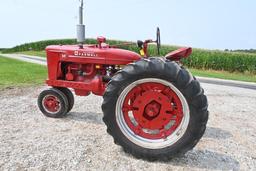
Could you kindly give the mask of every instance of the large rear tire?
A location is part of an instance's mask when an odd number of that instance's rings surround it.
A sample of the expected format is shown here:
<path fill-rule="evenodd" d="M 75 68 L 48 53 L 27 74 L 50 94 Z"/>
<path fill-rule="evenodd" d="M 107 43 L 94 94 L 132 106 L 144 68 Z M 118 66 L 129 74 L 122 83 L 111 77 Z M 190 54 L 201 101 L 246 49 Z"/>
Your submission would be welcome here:
<path fill-rule="evenodd" d="M 102 108 L 104 115 L 103 120 L 107 126 L 107 132 L 114 138 L 114 142 L 122 146 L 125 152 L 130 153 L 136 157 L 151 160 L 167 160 L 177 155 L 185 153 L 193 148 L 198 142 L 203 135 L 205 131 L 208 118 L 208 105 L 206 96 L 198 81 L 185 69 L 180 67 L 177 63 L 169 61 L 163 58 L 152 58 L 148 59 L 143 59 L 135 63 L 127 65 L 124 69 L 117 73 L 108 84 L 104 97 Z"/>

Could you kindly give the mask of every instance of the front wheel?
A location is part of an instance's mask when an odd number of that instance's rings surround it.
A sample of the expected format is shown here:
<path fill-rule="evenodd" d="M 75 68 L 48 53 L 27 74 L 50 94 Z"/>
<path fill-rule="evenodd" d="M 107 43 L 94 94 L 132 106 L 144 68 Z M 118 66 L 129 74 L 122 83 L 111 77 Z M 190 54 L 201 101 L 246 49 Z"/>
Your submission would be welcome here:
<path fill-rule="evenodd" d="M 69 102 L 67 96 L 61 91 L 55 88 L 51 88 L 53 89 L 43 90 L 45 91 L 41 92 L 38 98 L 38 106 L 40 110 L 45 116 L 53 118 L 60 118 L 64 117 L 68 113 L 69 107 Z"/>
<path fill-rule="evenodd" d="M 186 70 L 182 68 L 176 63 L 160 58 L 150 58 L 149 60 L 143 59 L 133 64 L 128 65 L 121 71 L 116 74 L 109 83 L 104 96 L 104 101 L 102 107 L 104 115 L 103 119 L 107 126 L 108 133 L 113 136 L 115 143 L 121 145 L 125 151 L 132 154 L 136 157 L 151 160 L 166 160 L 178 154 L 186 152 L 194 147 L 203 135 L 205 130 L 208 117 L 208 113 L 207 109 L 208 105 L 206 96 L 198 81 Z"/>
<path fill-rule="evenodd" d="M 66 95 L 68 102 L 69 106 L 68 104 L 68 111 L 66 112 L 70 112 L 72 109 L 74 105 L 75 99 L 74 101 L 74 96 L 71 90 L 67 88 L 60 87 L 57 87 L 53 89 L 58 89 L 59 90 Z"/>

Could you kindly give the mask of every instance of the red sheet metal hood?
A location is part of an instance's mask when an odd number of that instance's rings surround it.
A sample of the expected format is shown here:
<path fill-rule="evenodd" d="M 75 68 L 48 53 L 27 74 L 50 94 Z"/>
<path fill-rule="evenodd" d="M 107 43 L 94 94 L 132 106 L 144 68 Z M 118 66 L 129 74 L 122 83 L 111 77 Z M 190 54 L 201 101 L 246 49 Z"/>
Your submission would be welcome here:
<path fill-rule="evenodd" d="M 112 48 L 108 47 L 104 47 L 100 48 L 95 45 L 90 45 L 86 46 L 85 45 L 83 49 L 78 48 L 80 47 L 76 45 L 52 45 L 54 46 L 49 46 L 45 49 L 48 51 L 64 54 L 63 56 L 67 58 L 78 58 L 81 60 L 88 60 L 88 61 L 97 63 L 113 65 L 125 65 L 132 62 L 137 61 L 142 58 L 141 57 L 140 55 L 134 52 L 122 49 Z"/>

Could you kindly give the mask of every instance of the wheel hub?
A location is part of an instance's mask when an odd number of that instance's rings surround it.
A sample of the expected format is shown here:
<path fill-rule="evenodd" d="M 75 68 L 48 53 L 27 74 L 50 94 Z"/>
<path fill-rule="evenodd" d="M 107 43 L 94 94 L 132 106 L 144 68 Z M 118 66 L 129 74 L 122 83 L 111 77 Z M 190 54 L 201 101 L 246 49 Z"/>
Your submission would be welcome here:
<path fill-rule="evenodd" d="M 148 82 L 148 83 L 139 84 L 130 91 L 127 95 L 124 101 L 123 108 L 124 118 L 130 129 L 134 131 L 135 134 L 140 136 L 144 138 L 153 139 L 158 139 L 165 138 L 173 133 L 180 124 L 182 120 L 183 114 L 182 106 L 181 102 L 179 98 L 173 90 L 169 87 L 159 83 Z"/>
<path fill-rule="evenodd" d="M 43 100 L 43 104 L 46 110 L 48 110 L 50 112 L 57 112 L 60 108 L 60 103 L 58 99 L 56 98 L 58 97 L 52 96 L 46 96 Z"/>
<path fill-rule="evenodd" d="M 159 114 L 161 108 L 161 104 L 157 103 L 159 102 L 153 101 L 147 105 L 146 106 L 144 111 L 144 115 L 143 116 L 149 120 L 151 120 L 157 117 Z"/>

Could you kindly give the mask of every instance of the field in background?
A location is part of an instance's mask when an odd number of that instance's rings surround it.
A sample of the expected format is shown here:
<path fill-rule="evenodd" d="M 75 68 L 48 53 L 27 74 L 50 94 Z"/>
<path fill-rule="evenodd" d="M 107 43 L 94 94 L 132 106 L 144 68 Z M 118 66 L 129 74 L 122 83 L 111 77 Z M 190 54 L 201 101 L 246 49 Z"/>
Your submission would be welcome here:
<path fill-rule="evenodd" d="M 195 76 L 207 77 L 212 78 L 218 78 L 223 79 L 234 80 L 250 82 L 256 82 L 256 74 L 252 74 L 247 72 L 243 73 L 235 72 L 231 73 L 226 71 L 222 71 L 208 70 L 197 69 L 189 68 L 190 72 Z M 20 55 L 20 53 L 22 54 L 34 56 L 38 56 L 45 57 L 45 51 L 25 51 L 23 52 L 19 52 Z"/>
<path fill-rule="evenodd" d="M 183 60 L 183 62 L 187 67 L 192 68 L 206 70 L 213 70 L 233 72 L 256 74 L 256 54 L 252 53 L 236 52 L 229 52 L 212 50 L 194 49 L 193 53 L 190 58 Z M 68 44 L 76 44 L 76 39 L 63 39 L 61 40 L 50 40 L 24 44 L 10 49 L 3 50 L 3 53 L 13 53 L 26 51 L 23 53 L 29 54 L 28 50 L 38 51 L 40 56 L 46 55 L 41 51 L 45 49 L 45 47 L 49 45 Z M 169 52 L 174 50 L 178 48 L 177 46 L 171 46 L 163 45 L 161 49 L 161 56 L 163 56 Z M 139 51 L 138 47 L 135 44 L 130 46 L 120 46 L 120 48 L 126 49 L 137 52 Z M 156 49 L 153 45 L 149 47 L 150 56 L 156 56 Z M 110 45 L 123 43 L 123 41 L 108 40 L 108 42 Z M 95 39 L 87 39 L 87 44 L 95 44 L 97 43 Z"/>
<path fill-rule="evenodd" d="M 47 77 L 46 67 L 40 65 L 34 64 L 29 63 L 2 57 L 4 56 L 0 56 L 0 89 L 6 88 L 7 87 L 11 87 L 37 85 L 42 85 Z"/>
<path fill-rule="evenodd" d="M 46 57 L 46 53 L 43 49 L 43 51 L 29 51 L 17 52 L 17 54 L 21 54 L 33 56 Z"/>
<path fill-rule="evenodd" d="M 252 82 L 256 82 L 256 54 L 250 53 L 241 52 L 219 51 L 198 49 L 194 49 L 191 57 L 182 61 L 187 68 L 191 71 L 193 75 L 198 76 L 216 78 L 235 80 L 245 81 Z M 25 44 L 9 49 L 1 49 L 3 53 L 19 53 L 28 55 L 45 57 L 46 55 L 44 50 L 46 46 L 50 45 L 59 44 L 76 44 L 76 39 L 64 39 L 62 40 L 55 40 L 43 41 Z M 39 83 L 46 78 L 46 70 L 44 67 L 40 74 L 34 73 L 35 67 L 27 63 L 23 70 L 25 72 L 10 73 L 14 71 L 9 72 L 8 80 L 4 83 L 1 81 L 0 86 L 4 87 L 1 84 L 10 85 L 17 83 L 23 84 L 28 83 L 28 84 L 32 83 L 35 76 L 40 79 L 34 81 L 35 83 Z M 161 57 L 171 51 L 178 49 L 179 47 L 175 46 L 171 46 L 163 45 L 161 49 Z M 129 46 L 119 46 L 121 48 L 137 52 L 139 51 L 138 47 L 134 44 Z M 156 51 L 156 47 L 152 44 L 149 48 L 149 53 L 153 56 L 157 56 Z M 112 45 L 123 43 L 123 41 L 108 40 L 108 43 Z M 4 71 L 5 69 L 8 70 L 8 66 L 0 61 L 1 70 L 0 73 Z M 87 44 L 95 44 L 98 42 L 94 39 L 87 39 Z M 28 71 L 30 71 L 32 79 L 29 79 Z M 13 60 L 13 65 L 17 65 L 18 62 Z M 1 74 L 0 79 L 4 80 L 4 75 Z M 26 79 L 21 75 L 25 74 Z M 12 73 L 16 76 L 11 77 Z M 18 76 L 23 77 L 19 80 Z M 18 67 L 13 66 L 14 69 Z M 13 82 L 10 80 L 14 79 Z M 44 75 L 44 77 L 40 76 Z"/>

